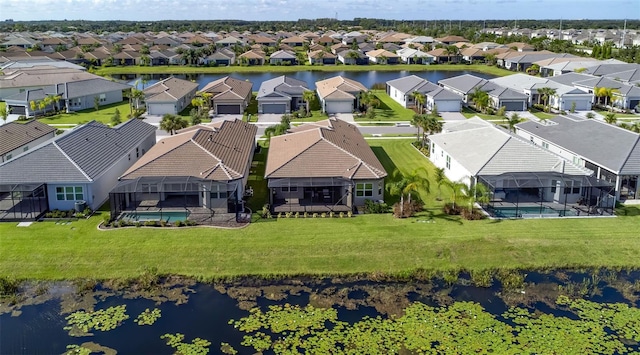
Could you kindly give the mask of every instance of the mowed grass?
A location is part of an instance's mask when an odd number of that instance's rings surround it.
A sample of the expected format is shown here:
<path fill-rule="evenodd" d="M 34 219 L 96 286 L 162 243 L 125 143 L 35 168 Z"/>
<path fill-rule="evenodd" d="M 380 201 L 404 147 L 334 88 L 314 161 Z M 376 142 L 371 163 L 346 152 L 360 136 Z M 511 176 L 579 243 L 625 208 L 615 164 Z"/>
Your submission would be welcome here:
<path fill-rule="evenodd" d="M 66 225 L 42 222 L 20 229 L 14 223 L 0 223 L 0 275 L 31 279 L 116 278 L 137 277 L 148 267 L 157 267 L 160 273 L 186 275 L 204 279 L 250 275 L 266 276 L 281 275 L 318 275 L 364 273 L 385 273 L 393 275 L 406 275 L 417 269 L 441 270 L 506 268 L 513 269 L 530 269 L 556 267 L 640 267 L 640 234 L 640 209 L 630 207 L 624 211 L 630 215 L 616 218 L 483 221 L 465 221 L 439 213 L 442 202 L 435 201 L 437 188 L 432 181 L 431 194 L 423 193 L 428 210 L 417 217 L 399 220 L 389 215 L 359 215 L 353 218 L 279 219 L 257 220 L 246 228 L 233 230 L 207 228 L 159 229 L 140 228 L 97 231 L 100 216 Z M 433 167 L 410 144 L 410 140 L 373 140 L 369 142 L 389 172 L 396 168 L 406 172 L 422 166 L 433 176 Z M 443 191 L 443 197 L 448 200 L 448 191 Z"/>
<path fill-rule="evenodd" d="M 356 121 L 360 122 L 377 121 L 411 121 L 415 113 L 413 110 L 405 108 L 394 100 L 382 90 L 372 90 L 374 94 L 380 103 L 375 109 L 376 114 L 375 118 L 371 120 L 365 117 L 355 117 Z"/>
<path fill-rule="evenodd" d="M 122 122 L 127 121 L 127 117 L 130 113 L 129 101 L 123 101 L 121 102 L 103 106 L 97 111 L 93 108 L 71 113 L 62 113 L 58 115 L 44 118 L 38 118 L 38 121 L 47 124 L 81 124 L 89 122 L 93 120 L 109 125 L 111 124 L 111 120 L 117 108 L 120 113 Z"/>

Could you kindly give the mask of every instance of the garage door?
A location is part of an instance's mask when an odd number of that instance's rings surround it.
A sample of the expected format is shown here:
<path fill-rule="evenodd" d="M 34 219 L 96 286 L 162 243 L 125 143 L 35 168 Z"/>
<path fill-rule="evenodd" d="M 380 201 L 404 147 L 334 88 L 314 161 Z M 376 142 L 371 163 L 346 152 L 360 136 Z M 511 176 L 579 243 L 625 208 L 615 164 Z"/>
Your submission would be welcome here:
<path fill-rule="evenodd" d="M 172 104 L 158 104 L 152 103 L 154 104 L 147 104 L 147 106 L 148 114 L 153 115 L 175 114 L 176 114 L 176 110 L 174 105 Z"/>
<path fill-rule="evenodd" d="M 583 111 L 590 110 L 591 108 L 591 104 L 590 100 L 580 100 L 572 101 L 570 100 L 569 102 L 565 102 L 564 106 L 562 109 L 567 111 L 571 109 L 572 103 L 575 102 L 576 106 L 575 105 L 575 110 L 579 111 Z"/>
<path fill-rule="evenodd" d="M 630 105 L 629 107 L 631 110 L 635 109 L 636 106 L 640 104 L 640 100 L 631 100 L 629 101 Z"/>
<path fill-rule="evenodd" d="M 24 106 L 9 106 L 9 111 L 11 114 L 24 115 L 26 114 L 26 107 Z"/>
<path fill-rule="evenodd" d="M 242 113 L 240 107 L 240 105 L 218 105 L 216 106 L 217 110 L 216 110 L 218 114 L 238 114 Z"/>
<path fill-rule="evenodd" d="M 434 103 L 438 106 L 437 107 L 438 111 L 443 112 L 459 112 L 461 108 L 461 102 L 460 100 L 454 101 L 447 101 L 441 100 Z"/>
<path fill-rule="evenodd" d="M 506 107 L 506 110 L 509 111 L 523 111 L 523 106 L 524 108 L 523 102 L 502 102 L 502 106 Z"/>
<path fill-rule="evenodd" d="M 262 109 L 263 113 L 284 114 L 286 111 L 286 104 L 264 104 L 263 106 L 262 104 Z"/>
<path fill-rule="evenodd" d="M 349 113 L 353 112 L 353 102 L 351 101 L 345 101 L 343 102 L 327 102 L 326 105 L 326 112 L 329 113 Z"/>

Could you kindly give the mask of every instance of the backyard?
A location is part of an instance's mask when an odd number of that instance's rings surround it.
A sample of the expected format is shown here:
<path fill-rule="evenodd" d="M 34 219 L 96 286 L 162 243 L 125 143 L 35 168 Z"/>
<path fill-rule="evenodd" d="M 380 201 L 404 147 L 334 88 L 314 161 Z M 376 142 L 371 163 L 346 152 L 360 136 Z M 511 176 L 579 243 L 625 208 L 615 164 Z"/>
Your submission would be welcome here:
<path fill-rule="evenodd" d="M 53 116 L 42 118 L 38 118 L 38 121 L 46 124 L 61 125 L 65 125 L 82 124 L 93 120 L 110 125 L 111 123 L 111 119 L 114 115 L 117 108 L 120 113 L 122 121 L 126 121 L 127 117 L 130 113 L 130 106 L 128 101 L 123 101 L 121 102 L 103 106 L 97 111 L 94 109 L 87 109 L 76 112 L 68 113 L 63 113 Z"/>
<path fill-rule="evenodd" d="M 437 270 L 523 269 L 577 267 L 640 268 L 638 228 L 640 209 L 628 207 L 619 211 L 626 217 L 592 219 L 497 220 L 465 221 L 441 213 L 442 201 L 435 201 L 439 191 L 433 179 L 433 165 L 410 145 L 411 140 L 369 140 L 374 151 L 389 172 L 397 168 L 406 173 L 423 166 L 430 174 L 431 192 L 420 194 L 428 209 L 413 218 L 397 219 L 389 215 L 358 215 L 352 218 L 264 219 L 254 216 L 254 223 L 240 230 L 218 229 L 204 227 L 175 229 L 132 228 L 100 231 L 96 228 L 102 218 L 99 214 L 89 219 L 60 224 L 52 222 L 39 222 L 27 227 L 16 227 L 16 223 L 0 223 L 0 243 L 2 247 L 0 274 L 12 277 L 33 279 L 116 278 L 130 278 L 138 276 L 146 269 L 156 266 L 160 274 L 180 274 L 205 279 L 250 275 L 269 277 L 280 275 L 326 275 L 362 273 L 401 276 L 420 269 Z M 256 195 L 263 194 L 266 187 L 261 179 L 260 154 L 250 182 Z M 449 197 L 449 191 L 443 187 L 442 196 L 446 202 Z M 262 202 L 257 197 L 252 207 L 260 207 Z"/>

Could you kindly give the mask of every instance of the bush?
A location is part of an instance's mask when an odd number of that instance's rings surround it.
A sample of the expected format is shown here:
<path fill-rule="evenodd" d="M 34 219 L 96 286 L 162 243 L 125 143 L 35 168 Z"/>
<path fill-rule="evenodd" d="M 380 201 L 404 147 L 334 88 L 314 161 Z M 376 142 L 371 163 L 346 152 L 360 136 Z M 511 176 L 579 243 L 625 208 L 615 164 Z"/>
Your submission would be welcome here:
<path fill-rule="evenodd" d="M 389 206 L 385 203 L 380 203 L 367 199 L 365 199 L 365 204 L 364 209 L 365 213 L 372 214 L 388 213 L 389 211 Z"/>
<path fill-rule="evenodd" d="M 145 221 L 144 224 L 144 226 L 150 226 L 154 227 L 157 226 L 157 222 L 155 221 Z"/>
<path fill-rule="evenodd" d="M 448 203 L 443 206 L 443 210 L 445 214 L 450 215 L 460 215 L 461 213 L 461 208 L 459 205 L 455 205 L 455 207 L 452 203 Z"/>
<path fill-rule="evenodd" d="M 595 118 L 595 114 L 592 112 L 588 112 L 586 115 L 586 116 L 588 119 L 592 119 Z"/>
<path fill-rule="evenodd" d="M 119 227 L 124 227 L 128 225 L 128 224 L 125 220 L 121 219 L 118 222 Z"/>
<path fill-rule="evenodd" d="M 0 277 L 0 295 L 2 296 L 6 296 L 16 294 L 18 291 L 19 286 L 20 282 L 14 278 L 3 276 L 4 277 Z"/>
<path fill-rule="evenodd" d="M 404 218 L 413 216 L 417 212 L 422 211 L 424 205 L 423 205 L 422 201 L 416 200 L 410 201 L 412 202 L 405 201 L 402 209 L 399 207 L 401 206 L 399 202 L 393 205 L 393 213 L 395 217 L 400 218 Z"/>
<path fill-rule="evenodd" d="M 181 227 L 183 224 L 183 222 L 179 220 L 178 220 L 174 223 L 175 227 Z"/>
<path fill-rule="evenodd" d="M 104 214 L 103 217 L 103 223 L 105 226 L 109 226 L 108 225 L 111 219 L 110 214 Z"/>
<path fill-rule="evenodd" d="M 462 207 L 460 213 L 462 217 L 466 220 L 480 220 L 485 218 L 485 215 L 477 209 L 470 209 L 466 207 Z"/>

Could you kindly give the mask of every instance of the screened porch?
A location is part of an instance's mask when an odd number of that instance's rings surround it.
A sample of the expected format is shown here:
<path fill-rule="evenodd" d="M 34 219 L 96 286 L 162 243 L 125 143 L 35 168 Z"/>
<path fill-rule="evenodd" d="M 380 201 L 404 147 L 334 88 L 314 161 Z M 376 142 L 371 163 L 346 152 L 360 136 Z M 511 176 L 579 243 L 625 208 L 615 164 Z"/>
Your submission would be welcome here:
<path fill-rule="evenodd" d="M 274 213 L 287 212 L 345 212 L 352 211 L 353 201 L 352 195 L 353 183 L 349 180 L 341 178 L 284 178 L 280 179 L 269 179 L 268 185 L 270 193 L 270 205 Z"/>
<path fill-rule="evenodd" d="M 36 220 L 48 210 L 48 204 L 45 184 L 0 184 L 0 220 Z"/>
<path fill-rule="evenodd" d="M 489 215 L 498 218 L 533 218 L 582 216 L 610 216 L 614 214 L 615 200 L 615 185 L 604 180 L 586 176 L 576 176 L 559 173 L 509 173 L 495 176 L 479 176 L 478 181 L 489 188 L 489 200 L 482 206 Z"/>

